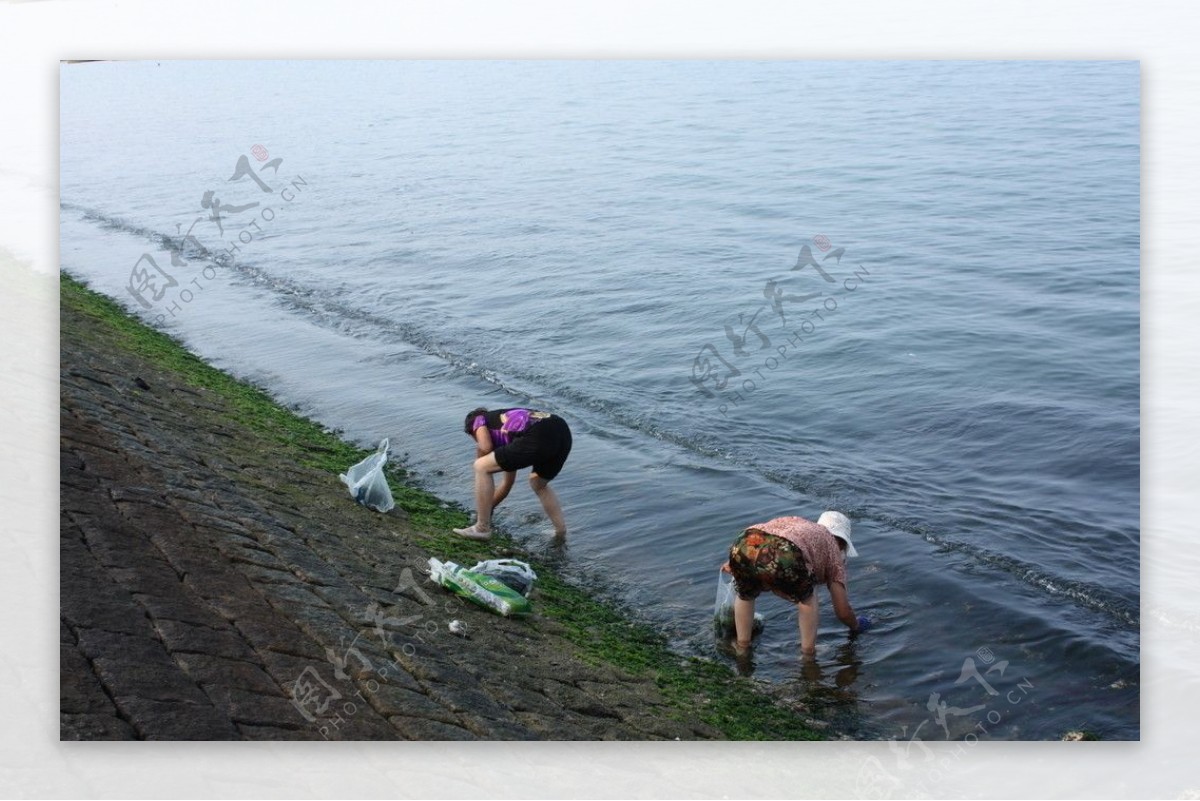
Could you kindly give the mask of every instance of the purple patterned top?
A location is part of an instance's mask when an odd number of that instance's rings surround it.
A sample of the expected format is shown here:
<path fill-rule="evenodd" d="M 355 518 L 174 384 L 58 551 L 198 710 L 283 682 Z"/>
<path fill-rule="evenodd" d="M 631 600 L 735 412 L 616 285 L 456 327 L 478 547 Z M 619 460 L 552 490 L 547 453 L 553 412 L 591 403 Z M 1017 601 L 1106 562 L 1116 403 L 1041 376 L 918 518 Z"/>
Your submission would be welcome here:
<path fill-rule="evenodd" d="M 473 419 L 471 429 L 473 435 L 480 426 L 487 426 L 494 447 L 501 447 L 509 444 L 532 425 L 549 415 L 545 413 L 521 408 L 506 409 L 490 411 L 485 415 L 478 415 Z"/>

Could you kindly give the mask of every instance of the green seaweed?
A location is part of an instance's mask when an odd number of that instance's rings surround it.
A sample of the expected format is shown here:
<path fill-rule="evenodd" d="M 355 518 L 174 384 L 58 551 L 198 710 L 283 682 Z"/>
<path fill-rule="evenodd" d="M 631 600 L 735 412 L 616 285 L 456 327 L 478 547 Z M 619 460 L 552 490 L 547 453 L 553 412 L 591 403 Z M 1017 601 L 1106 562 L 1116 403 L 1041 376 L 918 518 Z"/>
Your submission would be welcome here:
<path fill-rule="evenodd" d="M 534 569 L 538 573 L 537 600 L 539 612 L 563 625 L 565 635 L 589 657 L 619 666 L 634 675 L 651 675 L 667 699 L 680 709 L 696 715 L 731 739 L 773 740 L 823 739 L 824 735 L 813 730 L 792 712 L 779 706 L 755 689 L 751 680 L 734 675 L 726 666 L 707 660 L 691 657 L 684 658 L 670 651 L 664 637 L 649 627 L 629 620 L 615 605 L 596 600 L 585 591 L 556 577 L 545 566 L 534 562 Z"/>

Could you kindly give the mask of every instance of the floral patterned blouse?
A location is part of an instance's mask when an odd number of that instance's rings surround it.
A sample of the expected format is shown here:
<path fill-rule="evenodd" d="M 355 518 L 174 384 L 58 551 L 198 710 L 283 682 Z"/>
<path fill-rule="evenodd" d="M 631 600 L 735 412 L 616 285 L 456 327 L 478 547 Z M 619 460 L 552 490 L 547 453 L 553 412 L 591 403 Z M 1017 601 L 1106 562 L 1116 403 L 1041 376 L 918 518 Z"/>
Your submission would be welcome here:
<path fill-rule="evenodd" d="M 826 528 L 814 522 L 798 516 L 778 517 L 767 522 L 747 527 L 789 540 L 799 547 L 817 583 L 827 584 L 833 582 L 847 583 L 847 574 L 844 557 L 833 534 Z"/>

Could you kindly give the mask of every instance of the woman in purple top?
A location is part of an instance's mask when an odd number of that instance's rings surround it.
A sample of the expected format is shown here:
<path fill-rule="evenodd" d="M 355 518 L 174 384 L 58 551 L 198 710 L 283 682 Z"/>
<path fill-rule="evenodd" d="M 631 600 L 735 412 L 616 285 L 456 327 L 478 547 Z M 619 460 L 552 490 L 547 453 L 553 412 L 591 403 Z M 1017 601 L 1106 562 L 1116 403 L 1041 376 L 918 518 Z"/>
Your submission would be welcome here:
<path fill-rule="evenodd" d="M 476 442 L 476 458 L 474 464 L 474 481 L 477 522 L 465 529 L 454 529 L 455 533 L 471 539 L 486 539 L 490 537 L 492 510 L 509 495 L 518 470 L 531 466 L 530 484 L 555 528 L 556 537 L 566 536 L 566 526 L 558 499 L 549 484 L 560 472 L 570 452 L 572 444 L 571 433 L 566 421 L 554 414 L 522 408 L 513 408 L 491 411 L 480 407 L 467 414 L 464 427 L 466 433 Z M 493 474 L 503 472 L 504 476 L 499 487 L 495 486 Z"/>
<path fill-rule="evenodd" d="M 826 510 L 816 523 L 801 517 L 782 517 L 748 527 L 731 545 L 729 559 L 722 568 L 733 575 L 737 597 L 734 602 L 734 621 L 736 632 L 736 650 L 744 653 L 751 645 L 755 599 L 765 589 L 798 606 L 801 652 L 806 656 L 814 656 L 818 622 L 818 603 L 815 586 L 822 583 L 828 588 L 836 616 L 853 633 L 866 631 L 872 623 L 867 617 L 856 617 L 848 598 L 845 558 L 858 555 L 851 541 L 851 523 L 843 513 Z"/>

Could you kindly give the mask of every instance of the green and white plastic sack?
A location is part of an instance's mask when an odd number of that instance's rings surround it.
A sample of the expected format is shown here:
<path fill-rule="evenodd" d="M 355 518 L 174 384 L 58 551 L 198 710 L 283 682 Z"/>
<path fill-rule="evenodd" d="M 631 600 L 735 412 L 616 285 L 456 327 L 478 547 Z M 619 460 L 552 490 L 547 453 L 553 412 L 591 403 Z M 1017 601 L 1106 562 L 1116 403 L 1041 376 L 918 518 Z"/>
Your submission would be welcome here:
<path fill-rule="evenodd" d="M 431 579 L 458 595 L 504 616 L 524 616 L 532 613 L 532 606 L 528 599 L 496 578 L 468 570 L 453 562 L 443 562 L 431 557 L 429 561 Z"/>
<path fill-rule="evenodd" d="M 499 580 L 525 597 L 529 596 L 537 577 L 530 565 L 522 561 L 510 558 L 482 561 L 469 568 L 471 572 L 490 576 Z"/>

